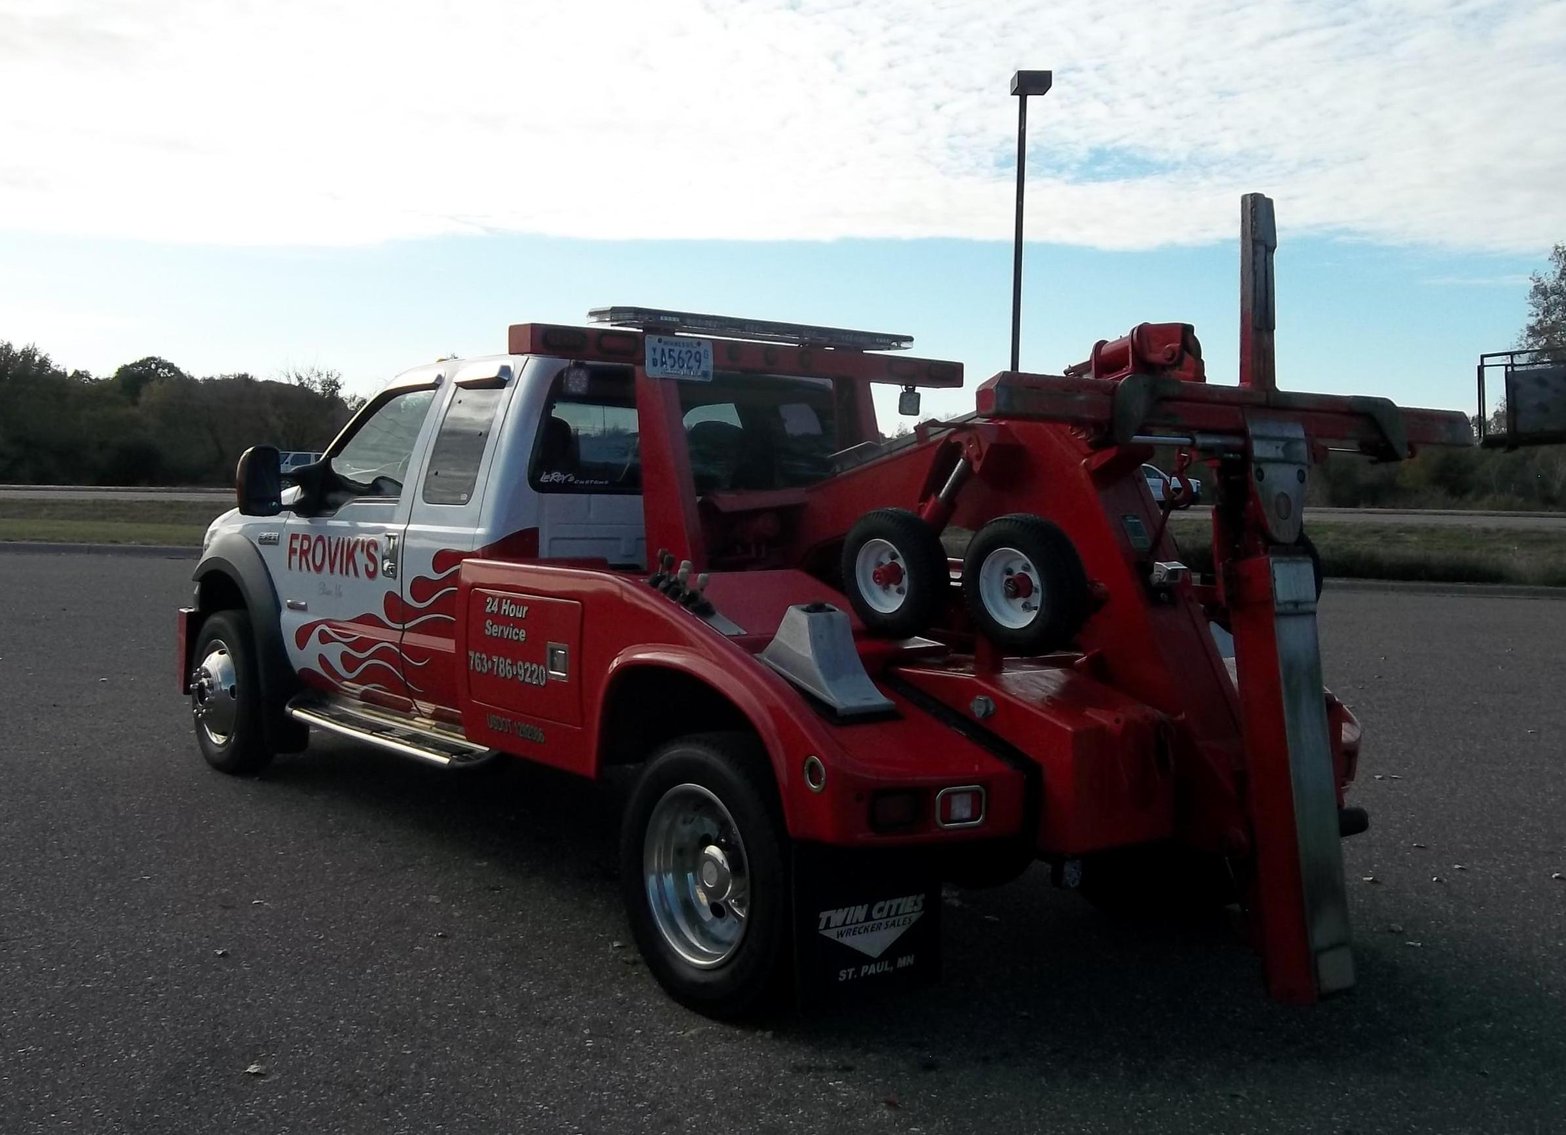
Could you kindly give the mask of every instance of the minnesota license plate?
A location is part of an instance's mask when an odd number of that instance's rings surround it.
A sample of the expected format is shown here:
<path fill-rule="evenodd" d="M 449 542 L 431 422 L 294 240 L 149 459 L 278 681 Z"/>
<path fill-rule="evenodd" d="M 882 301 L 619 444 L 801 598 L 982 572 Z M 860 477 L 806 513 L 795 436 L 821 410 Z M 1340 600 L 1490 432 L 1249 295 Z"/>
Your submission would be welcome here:
<path fill-rule="evenodd" d="M 711 381 L 713 376 L 713 356 L 712 343 L 707 340 L 645 335 L 645 368 L 649 377 L 678 379 L 690 381 Z"/>

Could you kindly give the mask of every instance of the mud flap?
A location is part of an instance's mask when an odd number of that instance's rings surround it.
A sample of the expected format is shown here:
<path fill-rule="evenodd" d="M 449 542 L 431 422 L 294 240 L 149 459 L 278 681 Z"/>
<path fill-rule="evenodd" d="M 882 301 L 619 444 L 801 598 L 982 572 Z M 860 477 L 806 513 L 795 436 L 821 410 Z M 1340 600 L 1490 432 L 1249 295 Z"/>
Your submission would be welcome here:
<path fill-rule="evenodd" d="M 793 857 L 796 986 L 801 1007 L 821 1006 L 858 993 L 874 993 L 933 983 L 940 977 L 940 884 L 926 857 L 903 850 L 855 850 L 796 842 Z"/>

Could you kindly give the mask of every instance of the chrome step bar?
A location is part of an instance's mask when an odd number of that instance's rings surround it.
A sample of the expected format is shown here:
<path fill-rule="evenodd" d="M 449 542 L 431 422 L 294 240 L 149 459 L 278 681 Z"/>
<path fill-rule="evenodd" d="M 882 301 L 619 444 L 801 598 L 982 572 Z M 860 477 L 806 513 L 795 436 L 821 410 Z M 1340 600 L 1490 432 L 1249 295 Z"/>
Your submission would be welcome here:
<path fill-rule="evenodd" d="M 307 725 L 443 768 L 465 768 L 485 763 L 495 751 L 467 740 L 455 732 L 432 723 L 344 701 L 314 692 L 305 692 L 293 698 L 285 709 L 288 716 Z"/>

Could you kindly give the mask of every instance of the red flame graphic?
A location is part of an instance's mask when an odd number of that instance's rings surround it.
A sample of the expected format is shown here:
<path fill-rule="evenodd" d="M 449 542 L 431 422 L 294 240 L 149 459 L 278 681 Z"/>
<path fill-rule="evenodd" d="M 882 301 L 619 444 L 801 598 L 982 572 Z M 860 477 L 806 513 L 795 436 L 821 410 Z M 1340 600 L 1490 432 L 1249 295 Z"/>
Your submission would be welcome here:
<path fill-rule="evenodd" d="M 304 651 L 314 640 L 322 647 L 314 667 L 302 668 L 300 676 L 312 685 L 361 691 L 377 691 L 400 699 L 427 693 L 412 675 L 434 661 L 436 654 L 417 641 L 404 640 L 406 631 L 437 639 L 454 638 L 458 589 L 457 574 L 463 561 L 471 556 L 522 559 L 538 556 L 538 529 L 525 529 L 477 550 L 438 549 L 432 557 L 432 575 L 412 577 L 406 584 L 407 599 L 392 590 L 385 595 L 381 615 L 369 611 L 353 619 L 319 619 L 302 624 L 295 632 L 296 647 Z M 334 659 L 328 655 L 327 647 L 340 647 Z"/>

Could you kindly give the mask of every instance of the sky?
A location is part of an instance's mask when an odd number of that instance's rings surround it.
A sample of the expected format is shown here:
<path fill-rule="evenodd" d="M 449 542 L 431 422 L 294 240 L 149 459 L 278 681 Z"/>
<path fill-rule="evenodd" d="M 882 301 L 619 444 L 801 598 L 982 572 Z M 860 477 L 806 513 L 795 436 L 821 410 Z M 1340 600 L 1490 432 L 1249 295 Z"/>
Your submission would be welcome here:
<path fill-rule="evenodd" d="M 1029 103 L 1023 369 L 1055 372 L 1142 320 L 1195 323 L 1213 381 L 1233 382 L 1237 340 L 1239 195 L 1256 190 L 1274 198 L 1278 219 L 1278 376 L 1286 388 L 1389 395 L 1405 403 L 1472 409 L 1475 356 L 1512 346 L 1525 318 L 1528 280 L 1566 230 L 1566 3 L 1555 0 L 450 0 L 0 0 L 0 339 L 38 345 L 62 365 L 100 373 L 152 353 L 199 375 L 328 367 L 363 394 L 397 371 L 444 355 L 500 352 L 510 322 L 580 322 L 590 306 L 633 304 L 912 333 L 916 352 L 964 362 L 968 390 L 925 396 L 927 413 L 971 409 L 971 388 L 1007 364 L 1017 105 L 1007 87 L 1016 68 L 1053 69 L 1054 89 Z"/>

